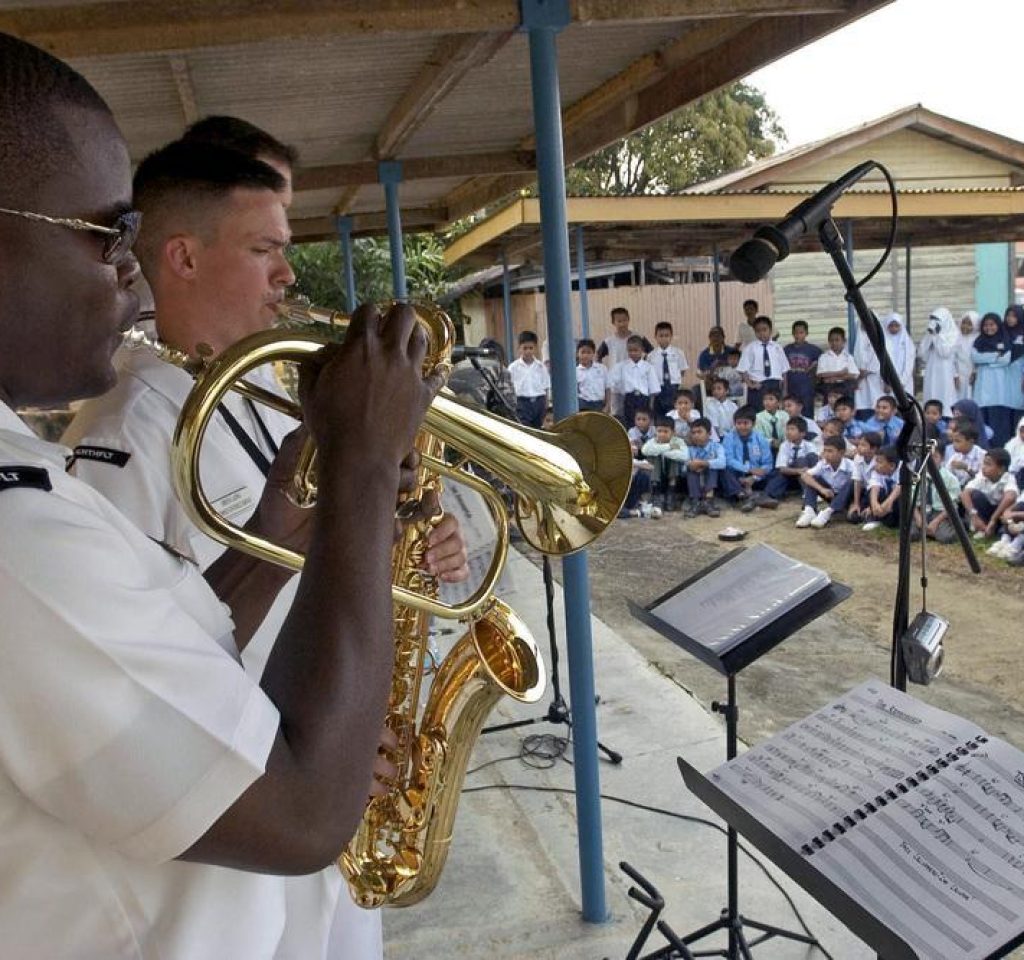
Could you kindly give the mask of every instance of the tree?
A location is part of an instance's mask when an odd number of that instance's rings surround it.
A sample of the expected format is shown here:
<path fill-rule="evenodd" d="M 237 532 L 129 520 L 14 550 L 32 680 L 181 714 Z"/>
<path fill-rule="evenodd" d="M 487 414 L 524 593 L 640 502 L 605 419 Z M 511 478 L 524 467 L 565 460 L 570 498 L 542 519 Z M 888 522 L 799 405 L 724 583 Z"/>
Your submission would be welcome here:
<path fill-rule="evenodd" d="M 632 135 L 572 165 L 567 171 L 567 191 L 572 196 L 663 194 L 678 192 L 686 187 L 737 169 L 774 152 L 776 142 L 785 138 L 776 114 L 767 104 L 761 90 L 744 83 L 736 83 L 711 94 Z"/>

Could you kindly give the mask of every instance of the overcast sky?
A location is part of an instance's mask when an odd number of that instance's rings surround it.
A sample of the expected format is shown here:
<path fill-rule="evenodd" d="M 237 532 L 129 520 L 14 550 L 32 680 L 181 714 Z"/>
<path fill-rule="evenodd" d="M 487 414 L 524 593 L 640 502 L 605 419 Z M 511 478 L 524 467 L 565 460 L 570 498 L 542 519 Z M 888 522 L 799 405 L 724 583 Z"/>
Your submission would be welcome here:
<path fill-rule="evenodd" d="M 769 104 L 779 115 L 791 147 L 828 136 L 917 102 L 934 111 L 1024 142 L 1024 0 L 896 0 L 890 5 L 751 75 L 747 80 L 764 91 Z"/>

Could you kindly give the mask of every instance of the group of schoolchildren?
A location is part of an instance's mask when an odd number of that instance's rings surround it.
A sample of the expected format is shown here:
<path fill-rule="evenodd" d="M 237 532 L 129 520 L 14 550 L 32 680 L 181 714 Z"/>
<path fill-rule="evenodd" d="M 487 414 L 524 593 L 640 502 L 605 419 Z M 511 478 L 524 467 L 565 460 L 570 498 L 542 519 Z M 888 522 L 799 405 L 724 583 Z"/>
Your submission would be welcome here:
<path fill-rule="evenodd" d="M 900 525 L 900 462 L 895 443 L 904 424 L 884 383 L 870 406 L 864 406 L 865 380 L 878 370 L 860 350 L 851 356 L 842 327 L 831 328 L 826 351 L 807 342 L 807 324 L 793 323 L 793 342 L 783 347 L 774 339 L 771 319 L 758 315 L 756 302 L 744 304 L 749 337 L 742 326 L 735 345 L 727 345 L 722 327 L 712 327 L 695 371 L 704 391 L 693 391 L 680 385 L 688 365 L 683 352 L 673 345 L 673 326 L 663 322 L 655 327 L 655 344 L 629 330 L 629 315 L 622 307 L 612 313 L 613 334 L 599 345 L 586 338 L 577 343 L 577 380 L 579 409 L 612 412 L 626 425 L 634 457 L 633 477 L 622 517 L 656 516 L 681 508 L 685 517 L 720 516 L 724 502 L 741 510 L 774 509 L 791 493 L 802 498 L 796 527 L 821 529 L 838 516 L 869 530 Z M 1001 447 L 979 404 L 968 396 L 943 396 L 924 403 L 926 435 L 945 487 L 976 539 L 993 539 L 988 552 L 1015 565 L 1024 565 L 1024 417 L 1019 417 L 1014 435 Z M 510 367 L 520 419 L 529 426 L 546 426 L 547 367 L 537 356 L 537 336 L 528 331 L 520 335 L 520 356 Z M 922 512 L 918 497 L 914 501 L 913 533 L 949 544 L 956 536 L 938 491 L 933 488 Z M 969 393 L 979 378 L 961 372 Z M 1007 337 L 1007 363 L 1013 363 L 1012 339 Z M 918 354 L 926 363 L 929 351 L 922 348 Z"/>

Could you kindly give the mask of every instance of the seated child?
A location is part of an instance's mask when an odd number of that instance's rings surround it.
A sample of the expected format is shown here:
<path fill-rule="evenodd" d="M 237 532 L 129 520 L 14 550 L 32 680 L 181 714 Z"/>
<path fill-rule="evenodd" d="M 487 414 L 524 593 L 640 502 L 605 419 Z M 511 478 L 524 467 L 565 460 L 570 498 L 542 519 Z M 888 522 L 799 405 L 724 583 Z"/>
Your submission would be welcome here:
<path fill-rule="evenodd" d="M 871 431 L 862 434 L 855 442 L 857 452 L 853 460 L 852 484 L 853 488 L 849 507 L 847 509 L 847 520 L 852 523 L 860 523 L 869 519 L 869 509 L 868 487 L 874 474 L 875 458 L 881 446 L 881 436 Z"/>
<path fill-rule="evenodd" d="M 944 544 L 954 543 L 957 535 L 936 487 L 933 483 L 928 489 L 929 501 L 926 505 L 926 514 L 922 517 L 916 486 L 913 499 L 915 504 L 911 534 L 913 540 L 919 538 L 923 527 L 926 536 Z M 930 455 L 938 468 L 942 482 L 954 506 L 960 501 L 960 483 L 944 463 L 946 444 L 942 439 L 936 439 Z"/>
<path fill-rule="evenodd" d="M 655 437 L 655 429 L 652 423 L 652 417 L 650 411 L 645 409 L 637 409 L 634 414 L 634 424 L 627 432 L 633 452 L 634 459 L 640 457 L 643 444 L 647 441 Z"/>
<path fill-rule="evenodd" d="M 781 394 L 776 388 L 766 388 L 762 393 L 761 399 L 763 407 L 757 415 L 754 428 L 769 440 L 773 454 L 777 454 L 780 447 L 785 438 L 785 427 L 789 417 L 781 408 Z"/>
<path fill-rule="evenodd" d="M 674 433 L 685 441 L 688 437 L 690 428 L 693 422 L 701 416 L 695 408 L 694 396 L 692 391 L 688 389 L 682 389 L 677 393 L 674 410 L 667 415 L 673 421 Z"/>
<path fill-rule="evenodd" d="M 804 416 L 803 405 L 800 396 L 794 393 L 788 393 L 783 400 L 783 407 L 789 420 L 798 416 L 804 418 L 807 429 L 807 439 L 813 443 L 820 450 L 821 429 L 811 416 Z"/>
<path fill-rule="evenodd" d="M 942 416 L 943 410 L 942 400 L 927 400 L 923 407 L 925 427 L 929 434 L 944 440 L 948 439 L 949 422 Z"/>
<path fill-rule="evenodd" d="M 835 510 L 843 511 L 848 506 L 852 492 L 853 462 L 846 457 L 846 443 L 842 437 L 832 436 L 823 440 L 821 458 L 816 463 L 801 474 L 799 480 L 804 490 L 802 511 L 795 524 L 799 528 L 813 527 L 819 530 L 827 525 Z M 817 510 L 818 497 L 826 501 L 822 510 Z"/>
<path fill-rule="evenodd" d="M 814 445 L 806 439 L 806 423 L 803 417 L 795 417 L 786 423 L 785 433 L 786 439 L 780 446 L 776 459 L 776 468 L 766 483 L 765 492 L 768 499 L 777 502 L 783 498 L 790 489 L 801 490 L 800 477 L 806 469 L 816 464 L 818 458 Z"/>
<path fill-rule="evenodd" d="M 970 529 L 974 532 L 974 539 L 995 537 L 999 530 L 1002 515 L 1015 504 L 1020 495 L 1015 478 L 1009 470 L 1010 456 L 1005 449 L 997 448 L 985 452 L 979 473 L 964 486 L 961 493 L 961 499 Z M 1005 541 L 1001 540 L 992 546 L 988 552 L 999 557 L 1011 539 L 1008 535 Z"/>
<path fill-rule="evenodd" d="M 875 411 L 874 416 L 868 419 L 863 425 L 863 429 L 879 433 L 882 437 L 882 446 L 888 446 L 895 443 L 903 426 L 904 422 L 896 413 L 896 406 L 893 397 L 886 395 L 878 398 L 875 404 Z"/>
<path fill-rule="evenodd" d="M 826 389 L 826 402 L 818 411 L 815 416 L 816 421 L 819 425 L 823 423 L 834 416 L 837 416 L 836 405 L 840 398 L 847 396 L 839 386 L 833 386 Z"/>
<path fill-rule="evenodd" d="M 832 418 L 821 426 L 820 444 L 828 437 L 836 437 L 843 441 L 846 451 L 846 455 L 852 458 L 856 451 L 856 448 L 853 442 L 845 437 L 844 432 L 844 426 L 841 420 L 837 418 Z"/>
<path fill-rule="evenodd" d="M 644 358 L 645 342 L 644 337 L 633 335 L 627 338 L 627 359 L 615 364 L 609 376 L 608 385 L 611 393 L 621 395 L 623 399 L 623 412 L 621 421 L 627 428 L 633 424 L 634 413 L 639 409 L 651 410 L 653 400 L 660 392 L 660 380 L 650 363 Z"/>
<path fill-rule="evenodd" d="M 711 380 L 711 396 L 706 398 L 704 408 L 704 416 L 711 422 L 715 439 L 721 439 L 732 429 L 734 416 L 737 410 L 737 404 L 729 396 L 729 386 L 727 381 L 723 378 L 718 377 Z"/>
<path fill-rule="evenodd" d="M 945 464 L 956 477 L 962 488 L 975 478 L 981 468 L 985 452 L 977 443 L 978 435 L 976 427 L 968 419 L 955 420 L 951 435 L 951 441 L 945 453 Z"/>
<path fill-rule="evenodd" d="M 579 411 L 607 411 L 609 402 L 609 393 L 607 381 L 608 370 L 602 363 L 595 363 L 596 346 L 593 340 L 585 338 L 577 342 L 577 361 L 576 376 Z"/>
<path fill-rule="evenodd" d="M 892 445 L 881 447 L 875 455 L 873 472 L 868 484 L 868 501 L 867 520 L 861 528 L 865 531 L 871 531 L 883 525 L 892 528 L 899 527 L 899 501 L 901 489 L 898 481 L 899 461 L 897 449 Z"/>
<path fill-rule="evenodd" d="M 1019 499 L 1014 506 L 1007 510 L 1003 515 L 1005 535 L 1008 539 L 1003 544 L 1003 550 L 998 554 L 1012 566 L 1024 566 L 1024 499 Z"/>
<path fill-rule="evenodd" d="M 678 492 L 688 457 L 686 443 L 674 434 L 672 421 L 667 417 L 659 417 L 655 422 L 655 437 L 644 442 L 640 452 L 652 463 L 654 488 L 651 493 L 662 498 L 662 507 L 666 510 L 674 509 L 675 505 L 674 493 Z"/>
<path fill-rule="evenodd" d="M 767 439 L 754 429 L 755 411 L 750 407 L 741 407 L 734 416 L 734 428 L 724 436 L 723 447 L 726 460 L 726 468 L 721 478 L 723 496 L 734 499 L 741 504 L 740 509 L 748 513 L 756 507 L 760 498 L 756 493 L 762 490 L 773 470 L 775 458 Z"/>
<path fill-rule="evenodd" d="M 834 417 L 842 423 L 844 437 L 851 443 L 863 434 L 865 429 L 863 423 L 855 418 L 855 406 L 853 398 L 847 395 L 843 395 L 834 401 Z"/>
<path fill-rule="evenodd" d="M 712 517 L 720 517 L 720 511 L 714 503 L 714 497 L 719 484 L 719 474 L 725 467 L 725 458 L 721 444 L 711 438 L 711 423 L 705 418 L 699 418 L 690 424 L 690 433 L 687 445 L 686 477 L 689 502 L 685 515 L 690 519 L 702 513 Z"/>

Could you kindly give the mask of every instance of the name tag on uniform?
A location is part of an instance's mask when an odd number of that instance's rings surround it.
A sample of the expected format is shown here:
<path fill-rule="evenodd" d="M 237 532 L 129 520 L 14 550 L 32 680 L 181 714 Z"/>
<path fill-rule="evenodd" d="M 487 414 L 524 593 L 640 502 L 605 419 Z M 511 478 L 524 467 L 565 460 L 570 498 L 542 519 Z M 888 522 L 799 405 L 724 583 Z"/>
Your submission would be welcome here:
<path fill-rule="evenodd" d="M 256 500 L 251 490 L 247 487 L 243 486 L 212 501 L 213 508 L 226 519 L 231 520 L 240 514 L 255 508 Z"/>
<path fill-rule="evenodd" d="M 45 491 L 50 491 L 52 486 L 46 469 L 32 466 L 6 465 L 0 467 L 0 491 L 17 488 L 33 488 Z"/>
<path fill-rule="evenodd" d="M 131 456 L 129 452 L 122 451 L 106 447 L 81 445 L 74 448 L 73 455 L 73 460 L 89 460 L 106 463 L 121 468 L 125 467 Z"/>

